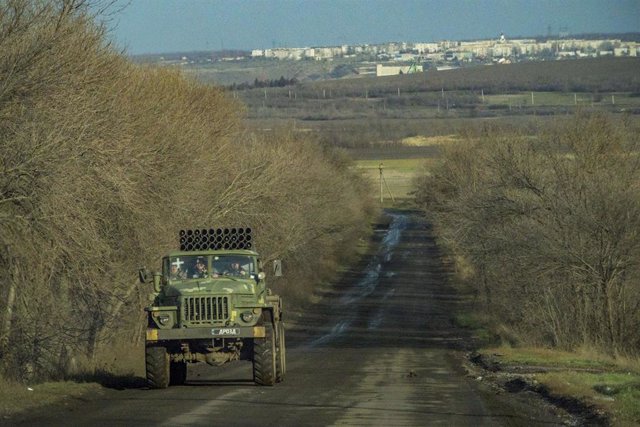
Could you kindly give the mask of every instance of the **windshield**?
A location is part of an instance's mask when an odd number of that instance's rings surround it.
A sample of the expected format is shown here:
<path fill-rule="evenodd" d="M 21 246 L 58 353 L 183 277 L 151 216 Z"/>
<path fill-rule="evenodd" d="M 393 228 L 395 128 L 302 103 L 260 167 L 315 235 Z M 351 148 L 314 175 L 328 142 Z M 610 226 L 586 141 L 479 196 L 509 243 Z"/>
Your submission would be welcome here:
<path fill-rule="evenodd" d="M 255 260 L 252 256 L 238 255 L 218 255 L 206 256 L 191 255 L 187 256 L 170 257 L 168 264 L 168 276 L 170 280 L 178 280 L 222 277 L 225 276 L 238 277 L 247 276 L 256 272 Z"/>

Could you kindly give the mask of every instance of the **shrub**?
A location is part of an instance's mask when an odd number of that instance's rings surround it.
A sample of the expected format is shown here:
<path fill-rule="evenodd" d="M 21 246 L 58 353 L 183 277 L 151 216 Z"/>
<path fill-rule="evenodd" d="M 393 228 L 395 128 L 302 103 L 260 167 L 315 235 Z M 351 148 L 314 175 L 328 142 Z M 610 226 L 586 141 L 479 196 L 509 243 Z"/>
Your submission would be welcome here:
<path fill-rule="evenodd" d="M 640 241 L 637 231 L 640 226 L 640 171 L 638 134 L 630 124 L 602 115 L 579 115 L 571 122 L 533 138 L 510 134 L 487 134 L 478 141 L 453 147 L 446 151 L 442 167 L 430 177 L 422 177 L 417 182 L 417 200 L 433 216 L 450 248 L 470 261 L 474 271 L 473 281 L 484 309 L 500 323 L 510 325 L 524 341 L 572 349 L 582 345 L 591 346 L 611 354 L 638 354 L 640 346 L 638 307 L 640 303 Z"/>

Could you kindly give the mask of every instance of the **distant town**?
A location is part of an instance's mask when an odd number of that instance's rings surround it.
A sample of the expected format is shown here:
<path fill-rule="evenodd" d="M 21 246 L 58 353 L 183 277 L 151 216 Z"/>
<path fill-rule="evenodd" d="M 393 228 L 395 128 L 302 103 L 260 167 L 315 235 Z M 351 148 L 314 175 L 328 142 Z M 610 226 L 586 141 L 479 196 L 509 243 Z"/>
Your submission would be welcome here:
<path fill-rule="evenodd" d="M 477 64 L 505 64 L 524 61 L 569 59 L 610 56 L 615 57 L 637 57 L 640 53 L 640 34 L 634 33 L 610 37 L 604 36 L 543 38 L 509 38 L 505 33 L 494 39 L 463 41 L 446 40 L 435 42 L 391 42 L 379 44 L 369 44 L 313 47 L 278 47 L 245 51 L 194 52 L 178 54 L 147 55 L 141 60 L 156 62 L 165 65 L 206 65 L 207 63 L 258 60 L 303 61 L 328 61 L 353 59 L 353 63 L 358 63 L 357 74 L 383 76 L 421 72 L 430 69 L 440 70 L 457 68 Z"/>

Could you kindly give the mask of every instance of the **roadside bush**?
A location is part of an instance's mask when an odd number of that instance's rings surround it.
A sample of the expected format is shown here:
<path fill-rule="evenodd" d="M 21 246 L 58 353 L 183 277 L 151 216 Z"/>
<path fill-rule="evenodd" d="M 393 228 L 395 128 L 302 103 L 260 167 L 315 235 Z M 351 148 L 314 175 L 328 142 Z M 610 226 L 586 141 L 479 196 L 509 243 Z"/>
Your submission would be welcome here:
<path fill-rule="evenodd" d="M 640 349 L 640 336 L 637 332 L 640 325 L 640 239 L 637 231 L 640 226 L 640 170 L 638 133 L 627 122 L 602 115 L 579 115 L 572 121 L 533 138 L 510 134 L 488 134 L 476 141 L 452 147 L 445 151 L 443 166 L 431 176 L 425 176 L 416 181 L 417 199 L 428 214 L 433 216 L 449 248 L 473 265 L 473 281 L 482 307 L 498 324 L 509 325 L 524 342 L 550 345 L 568 349 L 584 346 L 615 355 L 624 354 L 637 355 Z"/>
<path fill-rule="evenodd" d="M 344 160 L 287 131 L 266 139 L 242 131 L 242 107 L 217 88 L 199 85 L 178 73 L 162 69 L 135 67 L 110 47 L 100 26 L 95 25 L 88 2 L 14 0 L 0 5 L 0 167 L 0 373 L 16 379 L 60 378 L 75 370 L 79 358 L 93 363 L 96 355 L 111 348 L 114 341 L 140 342 L 145 323 L 143 310 L 150 289 L 137 284 L 136 270 L 143 265 L 158 265 L 161 254 L 176 247 L 180 228 L 205 225 L 252 224 L 259 235 L 258 247 L 267 260 L 277 257 L 294 266 L 291 280 L 276 283 L 284 295 L 311 293 L 313 284 L 328 274 L 343 252 L 357 241 L 373 211 L 365 196 L 366 184 Z"/>

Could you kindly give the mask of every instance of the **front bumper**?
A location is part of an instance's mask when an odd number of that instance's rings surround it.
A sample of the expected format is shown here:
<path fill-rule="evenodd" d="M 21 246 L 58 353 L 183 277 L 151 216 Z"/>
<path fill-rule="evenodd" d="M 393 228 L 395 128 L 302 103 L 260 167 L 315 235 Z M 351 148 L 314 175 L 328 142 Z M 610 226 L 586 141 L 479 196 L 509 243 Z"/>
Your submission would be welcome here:
<path fill-rule="evenodd" d="M 175 340 L 206 339 L 223 338 L 265 338 L 265 330 L 264 326 L 243 327 L 235 326 L 237 327 L 221 327 L 211 328 L 211 327 L 162 329 L 148 328 L 146 331 L 146 342 L 153 342 Z"/>

